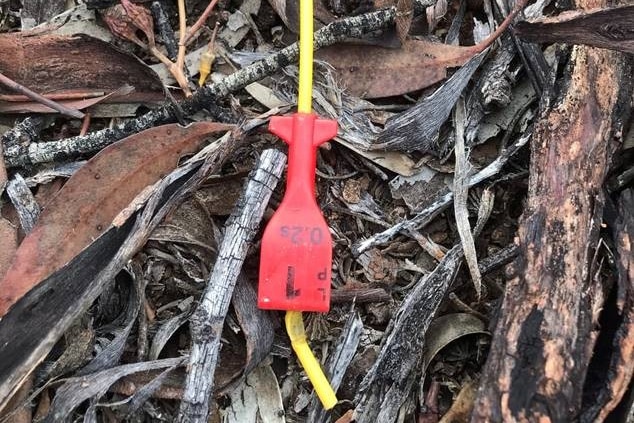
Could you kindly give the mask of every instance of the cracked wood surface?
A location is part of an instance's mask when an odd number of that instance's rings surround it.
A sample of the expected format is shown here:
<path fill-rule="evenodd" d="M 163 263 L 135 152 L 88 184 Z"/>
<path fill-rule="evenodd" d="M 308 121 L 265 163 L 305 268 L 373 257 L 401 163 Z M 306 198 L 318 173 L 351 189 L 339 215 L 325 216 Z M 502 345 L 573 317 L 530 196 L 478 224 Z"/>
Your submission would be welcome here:
<path fill-rule="evenodd" d="M 572 421 L 579 416 L 586 373 L 598 333 L 597 318 L 604 301 L 603 287 L 593 268 L 593 257 L 598 246 L 603 203 L 602 185 L 614 153 L 622 140 L 623 120 L 627 121 L 630 112 L 631 80 L 631 64 L 623 54 L 589 47 L 574 47 L 565 79 L 555 82 L 556 99 L 543 101 L 541 115 L 535 128 L 532 146 L 528 202 L 519 230 L 520 255 L 510 273 L 514 275 L 507 285 L 500 315 L 481 382 L 471 421 L 476 422 Z M 582 0 L 576 3 L 583 8 L 602 6 L 600 1 Z"/>
<path fill-rule="evenodd" d="M 287 159 L 283 153 L 270 149 L 262 153 L 256 170 L 249 179 L 244 193 L 227 222 L 225 234 L 219 250 L 219 254 L 199 306 L 192 316 L 190 324 L 192 339 L 192 345 L 185 388 L 178 415 L 177 422 L 207 422 L 209 410 L 209 400 L 214 384 L 214 374 L 218 360 L 222 330 L 236 282 L 271 195 L 280 178 Z"/>

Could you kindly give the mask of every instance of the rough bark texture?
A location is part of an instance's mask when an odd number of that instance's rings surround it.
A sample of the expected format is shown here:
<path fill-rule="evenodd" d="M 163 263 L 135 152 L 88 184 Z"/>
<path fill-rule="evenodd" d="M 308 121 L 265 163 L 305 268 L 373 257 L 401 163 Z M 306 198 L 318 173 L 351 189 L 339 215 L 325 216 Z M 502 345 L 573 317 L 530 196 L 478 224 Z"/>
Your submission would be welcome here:
<path fill-rule="evenodd" d="M 634 9 L 634 5 L 602 10 L 585 13 L 569 13 L 562 16 L 544 19 L 539 22 L 519 22 L 515 29 L 515 33 L 524 40 L 541 43 L 553 42 L 583 44 L 591 46 L 606 48 L 634 54 Z"/>
<path fill-rule="evenodd" d="M 247 184 L 244 194 L 227 223 L 227 229 L 213 270 L 199 306 L 191 318 L 192 346 L 189 362 L 189 369 L 178 416 L 178 422 L 207 422 L 209 410 L 209 400 L 214 384 L 214 374 L 218 361 L 222 330 L 236 282 L 249 247 L 255 235 L 271 195 L 283 171 L 286 160 L 284 154 L 276 150 L 265 150 L 261 155 L 259 165 Z"/>
<path fill-rule="evenodd" d="M 613 411 L 622 399 L 631 382 L 634 371 L 634 253 L 632 249 L 634 245 L 634 190 L 630 189 L 623 192 L 620 196 L 617 207 L 617 217 L 612 227 L 616 247 L 618 276 L 618 292 L 616 302 L 618 313 L 619 324 L 612 342 L 612 349 L 613 353 L 609 361 L 608 371 L 602 385 L 597 394 L 593 396 L 594 403 L 585 409 L 580 418 L 580 422 L 587 422 L 604 421 L 609 413 Z"/>
<path fill-rule="evenodd" d="M 519 231 L 520 257 L 511 271 L 515 276 L 508 282 L 499 319 L 472 416 L 472 422 L 510 421 L 542 421 L 563 422 L 572 421 L 579 417 L 585 376 L 597 334 L 596 322 L 603 302 L 602 286 L 592 273 L 592 260 L 599 236 L 598 230 L 603 207 L 601 188 L 613 154 L 622 138 L 623 120 L 629 117 L 631 92 L 631 65 L 621 53 L 585 47 L 575 47 L 564 79 L 555 84 L 557 94 L 551 105 L 547 99 L 542 104 L 543 111 L 534 131 L 532 148 L 528 203 Z M 602 6 L 599 1 L 583 0 L 577 4 L 585 8 Z"/>

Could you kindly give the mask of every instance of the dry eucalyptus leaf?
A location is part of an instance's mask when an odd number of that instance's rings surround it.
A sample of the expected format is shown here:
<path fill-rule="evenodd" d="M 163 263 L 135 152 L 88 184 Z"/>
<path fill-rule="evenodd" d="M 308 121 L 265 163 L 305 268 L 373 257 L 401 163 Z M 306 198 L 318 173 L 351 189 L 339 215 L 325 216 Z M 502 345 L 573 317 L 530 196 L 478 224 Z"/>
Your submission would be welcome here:
<path fill-rule="evenodd" d="M 17 82 L 30 88 L 37 92 L 48 93 L 72 92 L 89 90 L 111 92 L 119 89 L 126 84 L 134 87 L 136 92 L 162 92 L 162 86 L 159 79 L 148 67 L 141 63 L 133 56 L 114 49 L 109 43 L 87 36 L 38 35 L 23 37 L 16 34 L 0 34 L 0 51 L 11 51 L 13 54 L 0 54 L 0 68 L 3 74 Z M 0 94 L 14 94 L 14 93 L 0 85 Z"/>
<path fill-rule="evenodd" d="M 103 10 L 101 13 L 104 21 L 115 35 L 119 37 L 133 42 L 142 47 L 146 47 L 145 43 L 139 39 L 136 34 L 139 29 L 144 33 L 150 46 L 155 44 L 153 23 L 152 16 L 148 9 L 143 6 L 132 3 L 128 0 L 121 0 L 121 3 Z"/>
<path fill-rule="evenodd" d="M 221 411 L 224 423 L 256 423 L 260 422 L 281 423 L 287 422 L 284 416 L 284 408 L 278 381 L 270 365 L 265 364 L 253 370 L 241 384 L 229 393 L 231 401 L 229 407 Z"/>
<path fill-rule="evenodd" d="M 400 49 L 390 49 L 365 45 L 339 44 L 316 51 L 316 58 L 328 62 L 337 70 L 345 88 L 355 95 L 365 98 L 375 98 L 399 95 L 425 88 L 445 78 L 448 68 L 462 66 L 474 56 L 487 48 L 505 31 L 527 0 L 521 0 L 515 9 L 511 12 L 494 33 L 482 42 L 473 46 L 464 47 L 419 40 L 406 40 Z"/>
<path fill-rule="evenodd" d="M 0 315 L 5 315 L 9 308 L 27 292 L 52 273 L 61 268 L 105 231 L 118 213 L 130 203 L 141 190 L 155 182 L 176 167 L 181 156 L 196 151 L 208 136 L 215 132 L 231 129 L 232 125 L 209 122 L 199 122 L 186 127 L 173 124 L 156 127 L 128 137 L 105 148 L 73 175 L 59 192 L 48 204 L 31 233 L 24 239 L 17 252 L 11 267 L 0 283 Z"/>
<path fill-rule="evenodd" d="M 342 44 L 324 48 L 316 52 L 316 57 L 331 64 L 338 72 L 345 88 L 352 94 L 365 98 L 375 98 L 399 95 L 425 88 L 445 78 L 448 68 L 461 66 L 478 51 L 474 46 L 468 47 L 453 46 L 428 41 L 416 40 L 406 40 L 400 49 L 389 49 L 380 47 L 361 45 Z"/>
<path fill-rule="evenodd" d="M 416 168 L 416 163 L 407 155 L 399 152 L 389 151 L 368 151 L 359 149 L 352 144 L 338 137 L 336 141 L 350 149 L 361 156 L 371 161 L 377 165 L 403 176 L 411 176 L 416 174 L 420 171 Z"/>

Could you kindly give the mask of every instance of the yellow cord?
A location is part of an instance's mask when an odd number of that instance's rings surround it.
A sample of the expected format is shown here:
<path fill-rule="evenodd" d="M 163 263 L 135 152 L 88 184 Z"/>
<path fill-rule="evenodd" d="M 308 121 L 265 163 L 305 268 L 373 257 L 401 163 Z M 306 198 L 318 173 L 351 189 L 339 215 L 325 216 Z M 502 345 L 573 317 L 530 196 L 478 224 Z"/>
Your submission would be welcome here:
<path fill-rule="evenodd" d="M 300 0 L 300 30 L 299 49 L 300 53 L 299 62 L 299 77 L 298 100 L 298 112 L 303 113 L 311 113 L 312 107 L 313 61 L 313 0 Z"/>
<path fill-rule="evenodd" d="M 307 344 L 306 336 L 302 318 L 302 313 L 297 311 L 287 311 L 285 319 L 286 327 L 293 348 L 308 377 L 312 384 L 315 391 L 325 410 L 330 410 L 336 405 L 337 401 L 335 393 L 323 372 L 320 365 Z"/>
<path fill-rule="evenodd" d="M 286 327 L 292 347 L 312 384 L 317 395 L 325 409 L 330 410 L 336 405 L 337 399 L 334 391 L 322 370 L 320 365 L 313 354 L 308 345 L 302 318 L 302 313 L 298 311 L 287 311 L 285 319 Z M 299 66 L 298 113 L 311 113 L 312 107 L 313 49 L 313 0 L 300 0 L 300 34 L 299 47 L 300 51 Z"/>

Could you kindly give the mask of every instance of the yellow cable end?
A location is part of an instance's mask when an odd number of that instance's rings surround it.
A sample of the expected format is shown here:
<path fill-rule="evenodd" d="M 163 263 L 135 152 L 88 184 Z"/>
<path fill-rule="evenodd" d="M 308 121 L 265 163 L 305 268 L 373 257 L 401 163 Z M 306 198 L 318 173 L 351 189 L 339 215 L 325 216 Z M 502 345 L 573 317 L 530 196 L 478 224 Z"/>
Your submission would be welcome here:
<path fill-rule="evenodd" d="M 335 392 L 323 372 L 319 363 L 314 356 L 307 343 L 301 312 L 293 311 L 287 311 L 285 321 L 287 330 L 292 346 L 314 389 L 325 410 L 331 410 L 338 402 Z"/>

